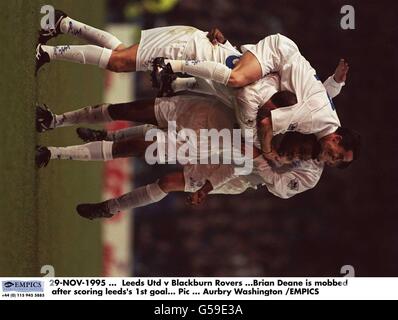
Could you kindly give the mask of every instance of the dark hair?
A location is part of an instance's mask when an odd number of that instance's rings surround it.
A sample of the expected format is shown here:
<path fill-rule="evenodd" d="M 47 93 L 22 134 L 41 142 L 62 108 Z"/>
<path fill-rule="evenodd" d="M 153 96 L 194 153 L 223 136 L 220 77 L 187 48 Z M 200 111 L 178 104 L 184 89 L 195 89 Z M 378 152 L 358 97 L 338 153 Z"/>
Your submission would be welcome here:
<path fill-rule="evenodd" d="M 288 91 L 284 90 L 286 91 L 281 91 L 277 92 L 272 96 L 270 100 L 279 108 L 293 105 L 297 103 L 297 98 L 295 94 L 289 91 Z"/>
<path fill-rule="evenodd" d="M 273 143 L 273 147 L 277 150 L 278 154 L 285 156 L 291 156 L 295 155 L 299 157 L 300 160 L 316 159 L 318 157 L 321 147 L 319 142 L 314 134 L 303 134 L 298 132 L 290 131 L 282 135 L 275 136 L 275 143 Z"/>
<path fill-rule="evenodd" d="M 340 145 L 347 151 L 352 151 L 353 153 L 353 160 L 355 160 L 359 158 L 361 146 L 361 137 L 359 133 L 354 130 L 348 128 L 340 127 L 334 132 L 339 135 L 340 135 L 342 139 L 341 138 Z M 344 162 L 337 166 L 338 168 L 342 169 L 346 168 L 350 165 L 352 161 L 348 162 Z"/>
<path fill-rule="evenodd" d="M 293 105 L 297 103 L 297 99 L 295 94 L 289 91 L 277 91 L 270 99 L 270 101 L 278 108 L 286 107 L 289 106 Z M 265 105 L 261 107 L 260 107 L 257 114 L 257 121 L 261 121 L 265 118 L 270 116 L 272 108 L 266 107 Z"/>

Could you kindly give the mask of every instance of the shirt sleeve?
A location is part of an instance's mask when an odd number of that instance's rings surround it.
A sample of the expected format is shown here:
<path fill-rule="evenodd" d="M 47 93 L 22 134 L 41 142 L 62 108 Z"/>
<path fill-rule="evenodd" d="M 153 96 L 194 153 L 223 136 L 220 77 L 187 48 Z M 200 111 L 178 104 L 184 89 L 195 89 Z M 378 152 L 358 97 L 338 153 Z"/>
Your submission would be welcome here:
<path fill-rule="evenodd" d="M 257 175 L 260 176 L 269 191 L 276 196 L 286 199 L 310 189 L 314 187 L 318 182 L 321 176 L 323 169 L 323 165 L 314 161 L 305 161 L 301 162 L 285 172 L 280 173 L 273 169 L 263 157 L 259 155 L 254 161 L 254 165 Z"/>
<path fill-rule="evenodd" d="M 219 165 L 214 167 L 214 168 L 211 173 L 207 178 L 213 187 L 213 190 L 218 188 L 236 177 L 234 173 L 234 166 L 232 165 L 225 164 L 221 164 Z"/>
<path fill-rule="evenodd" d="M 273 135 L 282 134 L 288 131 L 295 131 L 307 134 L 311 133 L 312 127 L 312 117 L 311 110 L 305 105 L 299 103 L 294 105 L 275 109 L 271 111 L 271 117 L 272 123 Z"/>
<path fill-rule="evenodd" d="M 231 44 L 227 39 L 226 42 L 223 44 L 219 43 L 220 46 L 231 50 L 236 50 L 238 54 L 239 53 L 240 53 L 236 47 Z"/>
<path fill-rule="evenodd" d="M 331 75 L 325 80 L 323 84 L 329 96 L 329 97 L 333 99 L 335 97 L 340 93 L 342 88 L 345 84 L 345 82 L 339 83 L 335 81 L 333 75 Z"/>

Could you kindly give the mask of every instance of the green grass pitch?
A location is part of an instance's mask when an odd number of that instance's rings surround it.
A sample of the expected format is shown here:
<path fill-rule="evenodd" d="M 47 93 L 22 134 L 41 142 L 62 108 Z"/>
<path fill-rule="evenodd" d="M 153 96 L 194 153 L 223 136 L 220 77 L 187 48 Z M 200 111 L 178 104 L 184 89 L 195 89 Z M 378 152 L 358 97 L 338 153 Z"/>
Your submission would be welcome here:
<path fill-rule="evenodd" d="M 67 12 L 70 16 L 96 26 L 102 27 L 104 22 L 104 1 L 94 0 L 86 1 L 62 1 L 15 0 L 0 2 L 0 38 L 2 45 L 0 52 L 1 71 L 0 76 L 0 107 L 2 118 L 0 132 L 0 276 L 41 276 L 40 271 L 42 265 L 52 265 L 55 269 L 55 276 L 99 276 L 101 272 L 101 254 L 100 223 L 84 220 L 76 214 L 75 207 L 78 202 L 91 202 L 100 200 L 102 172 L 102 165 L 98 163 L 55 161 L 39 171 L 34 167 L 34 149 L 36 144 L 63 146 L 80 143 L 75 134 L 75 128 L 64 128 L 39 135 L 35 133 L 34 120 L 34 107 L 36 102 L 46 103 L 57 113 L 73 109 L 81 106 L 102 102 L 103 72 L 92 66 L 85 66 L 63 62 L 56 62 L 44 66 L 36 79 L 34 75 L 34 61 L 37 33 L 41 17 L 40 11 L 41 5 L 50 4 Z M 81 43 L 78 39 L 67 36 L 60 36 L 48 44 L 76 44 Z"/>

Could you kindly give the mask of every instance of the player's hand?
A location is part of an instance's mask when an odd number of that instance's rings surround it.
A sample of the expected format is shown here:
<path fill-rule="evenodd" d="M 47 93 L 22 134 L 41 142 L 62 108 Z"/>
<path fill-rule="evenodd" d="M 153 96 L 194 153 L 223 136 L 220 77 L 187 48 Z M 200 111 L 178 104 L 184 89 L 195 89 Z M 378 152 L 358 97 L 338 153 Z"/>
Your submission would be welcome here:
<path fill-rule="evenodd" d="M 187 202 L 192 205 L 198 205 L 203 202 L 209 192 L 213 190 L 213 188 L 210 182 L 208 181 L 206 181 L 205 185 L 199 190 L 191 194 L 187 197 Z"/>
<path fill-rule="evenodd" d="M 218 43 L 225 44 L 225 43 L 227 40 L 222 33 L 218 28 L 213 28 L 208 32 L 207 36 L 210 41 L 213 45 L 216 45 Z"/>
<path fill-rule="evenodd" d="M 199 205 L 205 198 L 207 194 L 206 194 L 199 190 L 199 191 L 196 192 L 189 195 L 187 199 L 188 204 L 193 205 Z"/>
<path fill-rule="evenodd" d="M 284 163 L 284 158 L 279 156 L 280 155 L 273 150 L 270 152 L 263 152 L 263 155 L 265 159 L 274 163 L 274 165 L 278 166 L 282 166 Z"/>
<path fill-rule="evenodd" d="M 349 65 L 348 64 L 344 59 L 340 59 L 340 60 L 336 69 L 333 77 L 334 79 L 337 83 L 341 83 L 346 81 L 347 74 L 349 69 Z"/>

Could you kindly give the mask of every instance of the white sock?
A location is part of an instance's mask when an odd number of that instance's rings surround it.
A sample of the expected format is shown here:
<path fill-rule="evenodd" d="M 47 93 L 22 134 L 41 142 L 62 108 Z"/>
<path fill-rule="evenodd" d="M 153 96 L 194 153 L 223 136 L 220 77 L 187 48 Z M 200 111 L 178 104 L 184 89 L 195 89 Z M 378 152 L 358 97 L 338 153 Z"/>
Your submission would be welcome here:
<path fill-rule="evenodd" d="M 51 153 L 51 159 L 68 160 L 93 161 L 107 161 L 113 159 L 112 151 L 113 141 L 98 141 L 96 142 L 92 142 L 82 145 L 71 146 L 65 147 L 48 147 Z"/>
<path fill-rule="evenodd" d="M 193 76 L 197 77 L 211 80 L 227 85 L 229 79 L 232 71 L 224 64 L 212 61 L 185 60 L 173 60 L 165 59 L 165 64 L 170 63 L 171 66 L 174 72 L 179 72 L 186 73 Z"/>
<path fill-rule="evenodd" d="M 76 110 L 65 113 L 61 115 L 56 115 L 51 126 L 53 128 L 70 126 L 83 123 L 94 124 L 112 121 L 113 120 L 110 116 L 108 110 L 110 104 L 102 104 L 94 106 L 89 106 Z"/>
<path fill-rule="evenodd" d="M 174 92 L 184 91 L 186 90 L 190 90 L 194 89 L 197 84 L 197 82 L 195 78 L 194 77 L 190 77 L 188 78 L 178 78 L 173 81 L 171 85 Z"/>
<path fill-rule="evenodd" d="M 113 214 L 129 209 L 145 206 L 159 201 L 168 195 L 160 187 L 157 182 L 152 184 L 151 184 L 137 188 L 130 192 L 118 198 L 108 200 L 107 203 L 110 213 Z"/>
<path fill-rule="evenodd" d="M 41 48 L 49 54 L 50 60 L 61 60 L 84 64 L 89 64 L 98 66 L 101 68 L 106 69 L 113 50 L 93 45 L 70 45 L 52 46 L 42 45 Z"/>
<path fill-rule="evenodd" d="M 108 132 L 107 135 L 106 140 L 113 141 L 118 141 L 123 140 L 129 138 L 129 139 L 144 138 L 146 133 L 149 129 L 155 128 L 155 126 L 147 124 L 143 125 L 135 126 L 119 130 L 113 131 Z"/>
<path fill-rule="evenodd" d="M 181 72 L 182 74 L 183 70 L 183 66 L 182 66 L 185 61 L 186 60 L 176 60 L 166 59 L 164 60 L 165 64 L 170 64 L 172 69 L 174 73 Z"/>
<path fill-rule="evenodd" d="M 60 29 L 63 34 L 70 34 L 78 37 L 83 39 L 92 44 L 95 44 L 99 46 L 114 50 L 122 43 L 120 40 L 113 35 L 107 32 L 93 27 L 72 19 L 69 17 L 65 17 L 61 22 Z"/>

